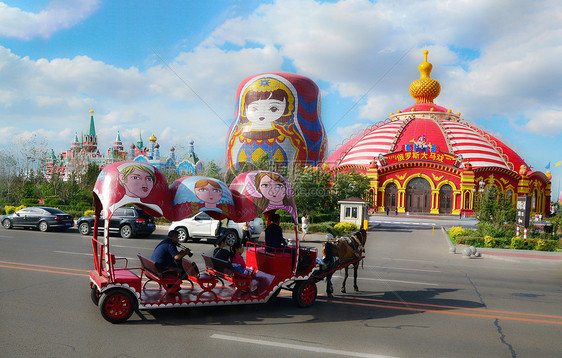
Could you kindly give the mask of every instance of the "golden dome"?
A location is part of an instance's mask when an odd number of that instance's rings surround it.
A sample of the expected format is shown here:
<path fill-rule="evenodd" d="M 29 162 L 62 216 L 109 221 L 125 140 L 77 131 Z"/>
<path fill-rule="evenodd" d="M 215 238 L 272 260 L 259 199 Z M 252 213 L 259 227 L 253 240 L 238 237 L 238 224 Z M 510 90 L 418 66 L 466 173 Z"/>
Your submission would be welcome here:
<path fill-rule="evenodd" d="M 158 139 L 154 136 L 154 135 L 153 133 L 149 139 L 149 141 L 154 142 Z"/>
<path fill-rule="evenodd" d="M 428 50 L 424 50 L 424 62 L 419 65 L 418 68 L 420 72 L 420 79 L 413 81 L 410 86 L 409 91 L 412 97 L 416 99 L 416 103 L 433 103 L 433 100 L 439 95 L 440 91 L 440 86 L 439 82 L 435 80 L 430 78 L 430 74 L 432 70 L 432 64 L 427 61 Z"/>
<path fill-rule="evenodd" d="M 93 114 L 94 112 L 94 111 L 92 108 L 89 112 L 89 113 Z"/>

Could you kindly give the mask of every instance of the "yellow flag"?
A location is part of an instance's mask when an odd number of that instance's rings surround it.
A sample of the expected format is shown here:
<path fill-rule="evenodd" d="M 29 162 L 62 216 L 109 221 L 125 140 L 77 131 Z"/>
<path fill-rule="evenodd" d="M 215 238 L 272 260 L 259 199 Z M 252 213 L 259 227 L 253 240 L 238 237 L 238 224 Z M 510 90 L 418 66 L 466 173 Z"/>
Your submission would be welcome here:
<path fill-rule="evenodd" d="M 556 167 L 562 165 L 562 160 L 556 163 L 554 163 L 554 167 Z"/>

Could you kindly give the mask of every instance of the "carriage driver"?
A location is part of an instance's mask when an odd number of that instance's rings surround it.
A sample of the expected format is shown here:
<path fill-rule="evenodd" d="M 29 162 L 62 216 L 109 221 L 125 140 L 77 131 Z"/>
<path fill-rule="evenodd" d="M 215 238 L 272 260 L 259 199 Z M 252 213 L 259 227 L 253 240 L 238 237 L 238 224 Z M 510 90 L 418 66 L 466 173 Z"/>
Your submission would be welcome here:
<path fill-rule="evenodd" d="M 287 246 L 287 241 L 283 236 L 283 232 L 280 226 L 280 214 L 274 213 L 271 217 L 271 223 L 267 227 L 265 231 L 265 245 L 269 247 L 276 248 L 283 248 Z"/>
<path fill-rule="evenodd" d="M 168 233 L 168 237 L 160 242 L 156 247 L 152 255 L 151 260 L 155 262 L 158 269 L 161 272 L 168 270 L 172 270 L 177 271 L 181 276 L 184 272 L 181 263 L 182 258 L 187 255 L 192 256 L 191 250 L 187 248 L 181 251 L 178 251 L 177 246 L 179 243 L 178 231 L 174 230 L 170 230 Z"/>

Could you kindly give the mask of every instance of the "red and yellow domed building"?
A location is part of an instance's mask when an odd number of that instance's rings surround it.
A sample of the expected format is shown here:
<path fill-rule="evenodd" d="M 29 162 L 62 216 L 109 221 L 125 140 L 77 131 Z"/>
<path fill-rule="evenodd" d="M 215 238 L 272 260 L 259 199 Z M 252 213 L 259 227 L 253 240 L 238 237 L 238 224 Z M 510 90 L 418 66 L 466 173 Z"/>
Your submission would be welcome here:
<path fill-rule="evenodd" d="M 415 104 L 391 114 L 385 120 L 368 127 L 361 133 L 339 147 L 327 160 L 332 171 L 360 170 L 371 179 L 370 206 L 380 212 L 386 209 L 401 212 L 437 214 L 472 214 L 479 194 L 489 186 L 495 186 L 499 192 L 510 196 L 515 203 L 518 196 L 532 195 L 532 212 L 538 214 L 549 213 L 551 189 L 550 177 L 541 172 L 530 170 L 531 166 L 513 149 L 496 136 L 464 120 L 461 115 L 434 103 L 441 90 L 439 82 L 429 77 L 433 66 L 427 60 L 428 51 L 424 50 L 424 63 L 419 64 L 420 78 L 410 84 L 410 94 L 416 100 Z"/>

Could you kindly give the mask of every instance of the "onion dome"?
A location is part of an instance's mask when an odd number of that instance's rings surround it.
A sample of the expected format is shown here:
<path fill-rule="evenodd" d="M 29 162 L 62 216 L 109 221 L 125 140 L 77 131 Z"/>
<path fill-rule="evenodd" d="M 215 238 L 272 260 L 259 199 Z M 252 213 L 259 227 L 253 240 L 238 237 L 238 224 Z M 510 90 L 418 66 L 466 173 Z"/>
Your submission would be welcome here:
<path fill-rule="evenodd" d="M 347 165 L 366 168 L 372 166 L 373 158 L 378 161 L 379 166 L 385 166 L 381 159 L 393 153 L 411 153 L 424 151 L 428 153 L 427 158 L 441 159 L 441 154 L 448 158 L 440 162 L 457 166 L 470 161 L 473 168 L 488 167 L 499 167 L 517 171 L 525 162 L 514 150 L 497 136 L 469 123 L 460 117 L 460 113 L 454 114 L 449 110 L 432 102 L 440 94 L 440 84 L 429 77 L 432 67 L 427 61 L 428 50 L 424 50 L 425 61 L 419 65 L 420 79 L 413 81 L 410 87 L 410 94 L 416 99 L 416 104 L 390 114 L 389 118 L 368 127 L 361 133 L 352 138 L 336 149 L 329 159 L 331 168 Z M 413 161 L 413 155 L 409 158 Z"/>
<path fill-rule="evenodd" d="M 149 139 L 150 142 L 156 142 L 157 139 L 154 135 L 153 133 Z"/>

